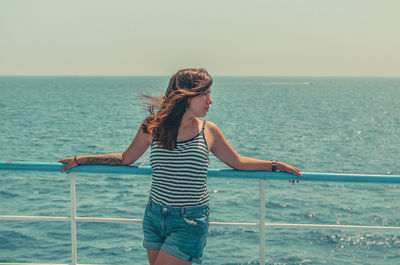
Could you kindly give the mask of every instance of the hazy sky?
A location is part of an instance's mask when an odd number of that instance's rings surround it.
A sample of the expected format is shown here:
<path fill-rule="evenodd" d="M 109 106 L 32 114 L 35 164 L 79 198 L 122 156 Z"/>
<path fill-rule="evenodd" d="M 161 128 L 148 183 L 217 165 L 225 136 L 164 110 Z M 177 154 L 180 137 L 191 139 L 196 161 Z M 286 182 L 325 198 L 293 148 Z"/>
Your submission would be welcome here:
<path fill-rule="evenodd" d="M 131 1 L 107 0 L 0 0 L 0 75 L 169 75 L 182 68 L 193 67 L 204 67 L 213 75 L 265 75 L 358 76 L 400 76 L 400 0 L 281 0 L 270 1 L 242 0 L 197 0 Z"/>

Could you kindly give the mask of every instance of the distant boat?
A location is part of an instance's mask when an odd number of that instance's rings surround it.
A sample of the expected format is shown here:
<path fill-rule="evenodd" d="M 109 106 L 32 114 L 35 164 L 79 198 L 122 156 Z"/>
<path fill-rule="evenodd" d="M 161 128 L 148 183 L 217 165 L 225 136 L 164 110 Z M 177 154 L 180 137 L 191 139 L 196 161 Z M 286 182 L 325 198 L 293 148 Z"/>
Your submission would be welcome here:
<path fill-rule="evenodd" d="M 312 82 L 311 81 L 307 81 L 302 84 L 306 85 L 311 85 Z"/>

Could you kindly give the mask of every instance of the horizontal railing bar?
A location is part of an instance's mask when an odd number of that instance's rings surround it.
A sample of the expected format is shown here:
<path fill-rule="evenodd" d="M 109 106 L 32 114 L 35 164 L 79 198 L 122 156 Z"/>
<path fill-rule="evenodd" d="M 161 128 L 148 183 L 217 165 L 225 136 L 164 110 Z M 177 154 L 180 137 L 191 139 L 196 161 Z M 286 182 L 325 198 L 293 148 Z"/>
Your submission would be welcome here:
<path fill-rule="evenodd" d="M 345 182 L 368 183 L 400 183 L 400 175 L 386 175 L 364 174 L 321 173 L 307 172 L 302 172 L 303 176 L 301 179 L 295 175 L 284 172 L 260 171 L 245 171 L 229 169 L 208 169 L 208 177 L 239 178 L 273 180 L 292 180 L 311 181 L 334 182 Z M 139 175 L 151 175 L 151 168 L 147 166 L 120 166 L 98 165 L 81 165 L 70 169 L 70 172 L 83 173 L 119 174 L 130 175 L 130 174 Z M 27 171 L 36 171 L 59 172 L 65 165 L 61 163 L 35 162 L 24 162 L 0 161 L 0 170 Z"/>
<path fill-rule="evenodd" d="M 78 217 L 77 216 L 76 221 L 81 222 L 94 222 L 123 223 L 142 223 L 143 219 L 134 219 L 114 218 L 103 218 L 83 217 Z M 259 224 L 255 223 L 250 223 L 230 222 L 210 222 L 210 225 L 217 226 L 256 226 Z"/>
<path fill-rule="evenodd" d="M 265 223 L 266 228 L 267 227 L 285 227 L 310 228 L 317 228 L 338 229 L 370 229 L 391 230 L 400 230 L 400 227 L 380 226 L 371 226 L 351 225 L 335 225 L 315 224 L 297 224 L 277 223 Z"/>
<path fill-rule="evenodd" d="M 371 229 L 394 230 L 400 230 L 400 227 L 382 226 L 371 226 L 349 225 L 340 225 L 318 224 L 301 224 L 279 223 L 267 223 L 266 221 L 265 226 L 268 227 L 287 227 L 310 228 L 320 228 L 343 229 Z M 69 221 L 72 219 L 69 217 L 62 217 L 40 216 L 26 216 L 4 215 L 0 215 L 0 220 L 22 220 L 45 221 Z M 142 223 L 143 219 L 112 218 L 81 217 L 77 217 L 74 219 L 78 222 L 93 222 L 116 223 Z M 259 223 L 229 222 L 210 222 L 210 225 L 215 226 L 238 226 L 257 227 Z"/>
<path fill-rule="evenodd" d="M 210 222 L 210 225 L 215 226 L 241 226 L 258 227 L 259 225 L 259 223 L 249 223 L 233 222 Z"/>
<path fill-rule="evenodd" d="M 63 217 L 41 216 L 26 216 L 4 215 L 0 215 L 0 220 L 22 220 L 45 221 L 71 221 L 71 217 Z M 106 218 L 86 217 L 77 217 L 74 219 L 78 222 L 93 222 L 116 223 L 142 223 L 143 219 L 139 219 L 117 218 Z M 222 226 L 226 225 L 233 226 L 257 226 L 257 223 L 249 223 L 229 222 L 210 222 L 211 225 Z"/>
<path fill-rule="evenodd" d="M 25 216 L 7 215 L 0 215 L 0 220 L 24 220 L 43 221 L 69 221 L 72 219 L 69 217 L 61 217 L 43 216 Z"/>
<path fill-rule="evenodd" d="M 116 218 L 103 218 L 85 217 L 76 217 L 75 221 L 76 220 L 78 222 L 95 222 L 114 223 L 142 223 L 143 219 L 134 219 Z"/>

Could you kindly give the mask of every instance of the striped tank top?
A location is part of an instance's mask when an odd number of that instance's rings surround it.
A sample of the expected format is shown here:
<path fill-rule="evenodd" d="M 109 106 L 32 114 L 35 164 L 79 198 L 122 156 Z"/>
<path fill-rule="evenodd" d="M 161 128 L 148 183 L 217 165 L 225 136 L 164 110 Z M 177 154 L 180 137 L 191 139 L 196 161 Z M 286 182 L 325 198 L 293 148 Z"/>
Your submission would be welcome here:
<path fill-rule="evenodd" d="M 171 151 L 159 146 L 154 139 L 151 147 L 150 164 L 152 171 L 152 182 L 150 196 L 153 201 L 162 205 L 167 205 L 177 207 L 197 206 L 206 204 L 210 201 L 206 184 L 206 180 L 209 162 L 208 155 L 208 149 L 204 134 L 205 120 L 200 133 L 191 139 L 185 141 L 177 142 L 175 149 Z"/>

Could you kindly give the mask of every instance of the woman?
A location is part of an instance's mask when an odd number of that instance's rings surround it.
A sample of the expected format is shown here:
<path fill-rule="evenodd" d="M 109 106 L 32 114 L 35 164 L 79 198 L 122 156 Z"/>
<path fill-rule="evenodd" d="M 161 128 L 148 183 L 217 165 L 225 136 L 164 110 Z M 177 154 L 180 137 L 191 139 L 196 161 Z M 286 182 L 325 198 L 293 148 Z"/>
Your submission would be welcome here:
<path fill-rule="evenodd" d="M 155 102 L 150 105 L 150 114 L 142 123 L 132 143 L 124 152 L 99 155 L 92 155 L 67 158 L 59 161 L 68 164 L 63 168 L 63 172 L 77 165 L 88 164 L 129 165 L 133 163 L 151 146 L 151 154 L 150 163 L 152 170 L 152 183 L 149 201 L 147 205 L 143 222 L 144 240 L 143 245 L 147 250 L 150 265 L 171 264 L 184 264 L 201 263 L 203 250 L 205 246 L 208 231 L 209 197 L 206 187 L 207 168 L 209 163 L 208 156 L 210 151 L 219 159 L 234 169 L 243 170 L 279 170 L 302 176 L 298 169 L 282 162 L 262 160 L 240 156 L 230 145 L 216 124 L 199 120 L 200 117 L 205 117 L 212 102 L 211 95 L 211 87 L 213 80 L 205 69 L 183 69 L 172 76 L 165 94 L 162 99 L 145 96 Z"/>

